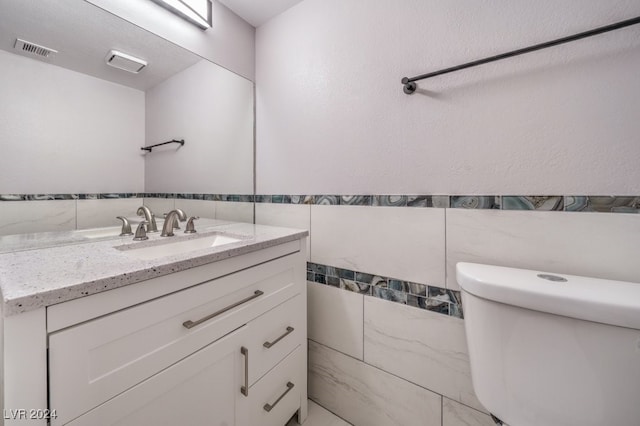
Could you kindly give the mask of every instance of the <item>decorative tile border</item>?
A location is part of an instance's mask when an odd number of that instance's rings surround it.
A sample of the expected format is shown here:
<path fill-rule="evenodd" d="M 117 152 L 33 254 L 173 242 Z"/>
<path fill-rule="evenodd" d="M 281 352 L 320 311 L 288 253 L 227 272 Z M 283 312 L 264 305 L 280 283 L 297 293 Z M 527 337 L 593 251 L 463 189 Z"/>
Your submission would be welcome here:
<path fill-rule="evenodd" d="M 454 208 L 532 211 L 598 212 L 617 213 L 640 213 L 640 196 L 563 196 L 559 195 L 545 196 L 493 195 L 480 196 L 476 195 L 255 195 L 255 202 L 263 203 L 330 205 L 371 206 Z"/>
<path fill-rule="evenodd" d="M 534 211 L 595 212 L 618 213 L 640 213 L 640 196 L 563 196 L 559 195 L 549 196 L 493 195 L 480 196 L 476 195 L 264 195 L 165 193 L 101 193 L 97 194 L 0 194 L 0 201 L 24 201 L 90 199 L 146 198 L 186 199 L 216 201 L 268 203 L 281 204 L 332 205 L 406 207 L 453 208 Z"/>
<path fill-rule="evenodd" d="M 0 201 L 32 201 L 55 200 L 85 200 L 108 199 L 145 198 L 187 199 L 215 201 L 246 202 L 253 202 L 255 196 L 251 195 L 221 194 L 215 194 L 165 193 L 98 193 L 96 194 L 0 194 Z"/>
<path fill-rule="evenodd" d="M 411 306 L 454 317 L 463 318 L 462 300 L 460 292 L 423 284 L 404 281 L 386 277 L 308 262 L 307 267 L 307 280 L 313 282 L 327 285 L 361 294 Z"/>

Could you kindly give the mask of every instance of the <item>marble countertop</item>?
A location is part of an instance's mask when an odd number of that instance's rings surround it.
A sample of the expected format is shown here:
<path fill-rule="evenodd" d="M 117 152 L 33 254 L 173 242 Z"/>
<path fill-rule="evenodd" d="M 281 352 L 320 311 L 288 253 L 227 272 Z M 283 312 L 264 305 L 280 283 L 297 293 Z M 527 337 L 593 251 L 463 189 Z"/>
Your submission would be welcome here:
<path fill-rule="evenodd" d="M 171 238 L 160 237 L 158 233 L 149 234 L 149 240 L 137 243 L 144 247 L 197 238 L 220 232 L 238 236 L 240 241 L 216 247 L 195 250 L 187 253 L 161 257 L 151 260 L 142 260 L 127 254 L 127 250 L 117 249 L 121 246 L 131 246 L 133 237 L 113 237 L 98 241 L 84 242 L 85 240 L 76 241 L 74 232 L 42 233 L 41 242 L 46 248 L 36 248 L 37 233 L 20 237 L 26 243 L 21 246 L 15 239 L 10 239 L 16 251 L 0 254 L 0 292 L 2 296 L 2 312 L 5 317 L 67 301 L 225 259 L 296 240 L 307 236 L 309 231 L 277 227 L 201 219 L 197 224 L 198 233 L 189 235 L 179 231 Z M 50 247 L 57 241 L 55 235 L 63 245 Z M 1 237 L 1 246 L 7 237 Z"/>

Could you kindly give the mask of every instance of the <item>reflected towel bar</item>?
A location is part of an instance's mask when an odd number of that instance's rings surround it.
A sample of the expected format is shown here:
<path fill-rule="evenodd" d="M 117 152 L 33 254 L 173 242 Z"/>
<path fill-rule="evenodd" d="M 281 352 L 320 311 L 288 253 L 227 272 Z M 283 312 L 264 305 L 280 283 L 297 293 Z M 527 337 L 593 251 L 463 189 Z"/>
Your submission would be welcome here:
<path fill-rule="evenodd" d="M 401 81 L 404 86 L 404 93 L 411 94 L 415 92 L 417 88 L 416 81 L 426 79 L 460 70 L 469 68 L 500 60 L 539 50 L 558 45 L 581 39 L 619 29 L 640 23 L 640 17 L 636 17 L 609 25 L 561 38 L 512 51 L 448 68 L 417 76 L 412 78 L 404 77 Z"/>
<path fill-rule="evenodd" d="M 141 150 L 145 150 L 151 152 L 154 147 L 156 147 L 168 144 L 174 143 L 178 143 L 182 146 L 184 146 L 185 142 L 184 140 L 174 140 L 176 139 L 162 143 L 160 143 L 146 147 L 141 147 Z"/>

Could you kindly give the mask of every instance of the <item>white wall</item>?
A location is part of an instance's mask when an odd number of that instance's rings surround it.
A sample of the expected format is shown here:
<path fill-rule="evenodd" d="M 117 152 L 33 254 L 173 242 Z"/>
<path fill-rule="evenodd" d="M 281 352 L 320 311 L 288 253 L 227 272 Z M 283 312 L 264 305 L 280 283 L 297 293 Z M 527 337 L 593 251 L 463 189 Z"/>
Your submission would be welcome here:
<path fill-rule="evenodd" d="M 150 0 L 141 1 L 121 0 L 85 0 L 193 52 L 253 81 L 255 74 L 255 29 L 219 2 L 213 1 L 213 27 L 204 31 L 164 9 Z"/>
<path fill-rule="evenodd" d="M 640 192 L 639 143 L 640 86 L 636 75 L 640 67 L 639 26 L 418 83 L 422 91 L 411 96 L 403 94 L 400 79 L 597 27 L 640 14 L 640 3 L 636 0 L 577 0 L 505 1 L 367 0 L 306 0 L 257 29 L 256 58 L 258 148 L 257 153 L 258 193 L 310 194 L 423 193 L 467 194 L 635 194 Z"/>
<path fill-rule="evenodd" d="M 185 146 L 169 145 L 155 149 L 145 157 L 145 192 L 204 193 L 229 194 L 253 194 L 253 83 L 207 61 L 202 60 L 146 92 L 146 132 L 147 146 L 174 139 L 185 139 Z"/>
<path fill-rule="evenodd" d="M 0 158 L 0 194 L 11 194 L 140 192 L 144 191 L 144 159 L 139 148 L 145 144 L 144 113 L 145 101 L 143 92 L 0 50 L 0 91 L 2 98 L 0 105 L 0 144 L 2 151 Z"/>

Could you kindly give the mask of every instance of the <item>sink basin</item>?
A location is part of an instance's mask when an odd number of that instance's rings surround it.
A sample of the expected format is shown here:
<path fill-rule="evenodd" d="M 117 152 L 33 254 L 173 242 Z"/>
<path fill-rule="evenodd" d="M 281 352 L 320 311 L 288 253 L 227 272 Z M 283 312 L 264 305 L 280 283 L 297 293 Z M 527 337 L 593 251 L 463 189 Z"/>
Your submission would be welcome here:
<path fill-rule="evenodd" d="M 160 244 L 141 247 L 136 247 L 136 244 L 118 247 L 118 249 L 122 250 L 128 255 L 139 259 L 150 260 L 161 257 L 178 255 L 198 250 L 217 247 L 242 241 L 241 238 L 218 232 L 190 239 L 183 239 L 167 241 L 160 241 Z"/>

